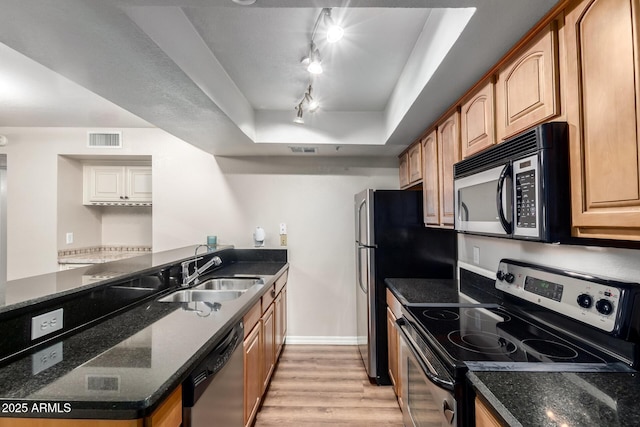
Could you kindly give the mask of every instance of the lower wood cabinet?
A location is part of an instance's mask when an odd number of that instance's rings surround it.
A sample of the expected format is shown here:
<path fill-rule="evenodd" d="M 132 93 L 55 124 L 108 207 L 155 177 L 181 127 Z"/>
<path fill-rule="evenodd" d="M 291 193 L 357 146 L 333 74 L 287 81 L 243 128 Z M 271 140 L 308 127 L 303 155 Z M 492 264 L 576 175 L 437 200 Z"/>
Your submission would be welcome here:
<path fill-rule="evenodd" d="M 279 356 L 285 341 L 286 327 L 286 283 L 287 277 L 285 272 L 244 317 L 243 321 L 245 326 L 244 353 L 244 426 L 249 426 L 253 423 L 273 373 Z"/>
<path fill-rule="evenodd" d="M 486 406 L 482 400 L 475 398 L 475 423 L 476 427 L 501 427 L 504 425 L 493 414 L 490 409 Z"/>
<path fill-rule="evenodd" d="M 402 405 L 402 398 L 400 376 L 400 368 L 399 345 L 400 341 L 399 333 L 395 326 L 397 318 L 401 316 L 400 307 L 402 306 L 392 293 L 387 289 L 386 293 L 387 309 L 387 326 L 388 360 L 388 370 L 395 394 L 397 396 L 401 407 Z"/>

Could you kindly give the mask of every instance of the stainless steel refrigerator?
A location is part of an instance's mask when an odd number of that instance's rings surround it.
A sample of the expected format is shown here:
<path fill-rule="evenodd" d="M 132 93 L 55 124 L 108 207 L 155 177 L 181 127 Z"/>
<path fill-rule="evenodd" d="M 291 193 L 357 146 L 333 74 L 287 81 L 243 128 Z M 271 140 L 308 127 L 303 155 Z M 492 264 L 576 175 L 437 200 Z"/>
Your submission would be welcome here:
<path fill-rule="evenodd" d="M 388 190 L 377 190 L 367 189 L 355 195 L 354 203 L 355 213 L 356 288 L 357 336 L 358 346 L 369 378 L 381 385 L 390 384 L 388 372 L 385 278 L 454 278 L 456 251 L 456 235 L 454 230 L 426 228 L 423 223 L 422 191 Z"/>

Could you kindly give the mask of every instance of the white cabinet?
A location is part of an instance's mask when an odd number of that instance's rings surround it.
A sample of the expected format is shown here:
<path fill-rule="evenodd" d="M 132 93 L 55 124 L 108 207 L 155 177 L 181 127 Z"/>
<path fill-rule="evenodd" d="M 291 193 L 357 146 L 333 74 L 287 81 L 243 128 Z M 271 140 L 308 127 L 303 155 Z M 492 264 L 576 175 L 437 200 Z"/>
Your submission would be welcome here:
<path fill-rule="evenodd" d="M 152 178 L 151 165 L 97 165 L 85 164 L 84 169 L 84 205 L 133 205 L 150 206 L 152 202 Z"/>

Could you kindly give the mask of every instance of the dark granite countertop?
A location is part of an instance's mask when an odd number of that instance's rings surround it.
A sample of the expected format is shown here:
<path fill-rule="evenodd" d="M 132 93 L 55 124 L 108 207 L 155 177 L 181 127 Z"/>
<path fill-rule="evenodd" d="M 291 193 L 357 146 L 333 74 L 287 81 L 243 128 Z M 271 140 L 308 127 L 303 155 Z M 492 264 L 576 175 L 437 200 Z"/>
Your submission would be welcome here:
<path fill-rule="evenodd" d="M 122 279 L 128 276 L 142 274 L 146 271 L 164 267 L 182 259 L 186 259 L 194 256 L 194 251 L 197 245 L 177 249 L 147 254 L 100 264 L 8 281 L 4 289 L 0 289 L 0 313 L 24 307 L 53 298 L 57 298 L 104 284 L 108 280 Z M 221 246 L 218 250 L 230 249 L 234 246 Z"/>
<path fill-rule="evenodd" d="M 202 303 L 166 303 L 151 300 L 80 332 L 52 342 L 47 347 L 0 367 L 0 403 L 14 402 L 26 403 L 27 413 L 0 413 L 2 417 L 30 417 L 127 419 L 140 418 L 149 414 L 188 376 L 190 369 L 204 359 L 217 343 L 267 291 L 277 276 L 285 271 L 288 266 L 287 262 L 262 261 L 248 252 L 235 263 L 216 271 L 215 276 L 246 275 L 258 275 L 268 279 L 267 283 L 250 289 L 239 299 L 223 302 L 219 311 L 211 311 Z M 163 265 L 180 259 L 184 253 L 193 254 L 193 247 L 186 251 L 172 251 L 176 256 L 172 258 L 166 252 L 162 260 L 146 260 L 137 264 L 148 266 L 152 264 Z M 34 404 L 44 403 L 61 411 L 33 412 Z"/>
<path fill-rule="evenodd" d="M 385 282 L 387 286 L 399 301 L 403 305 L 423 304 L 438 305 L 445 305 L 465 303 L 469 303 L 469 301 L 459 294 L 458 289 L 457 281 L 453 279 L 404 278 L 386 278 Z"/>
<path fill-rule="evenodd" d="M 503 419 L 510 426 L 538 427 L 553 426 L 640 426 L 640 407 L 637 400 L 640 395 L 640 377 L 635 373 L 519 372 L 506 372 L 470 372 L 466 374 L 474 388 Z"/>

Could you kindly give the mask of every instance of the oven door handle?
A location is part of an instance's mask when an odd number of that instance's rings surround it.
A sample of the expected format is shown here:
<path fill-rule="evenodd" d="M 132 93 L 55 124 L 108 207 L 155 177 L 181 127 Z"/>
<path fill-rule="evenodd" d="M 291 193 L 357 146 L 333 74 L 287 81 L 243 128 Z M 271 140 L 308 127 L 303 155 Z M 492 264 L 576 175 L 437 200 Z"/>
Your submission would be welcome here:
<path fill-rule="evenodd" d="M 438 374 L 433 367 L 423 361 L 421 357 L 416 356 L 414 359 L 420 366 L 429 380 L 439 387 L 452 392 L 454 391 L 454 382 L 439 377 Z M 402 318 L 395 320 L 403 339 L 414 355 L 419 352 L 415 348 L 413 341 L 404 329 L 407 322 Z"/>

